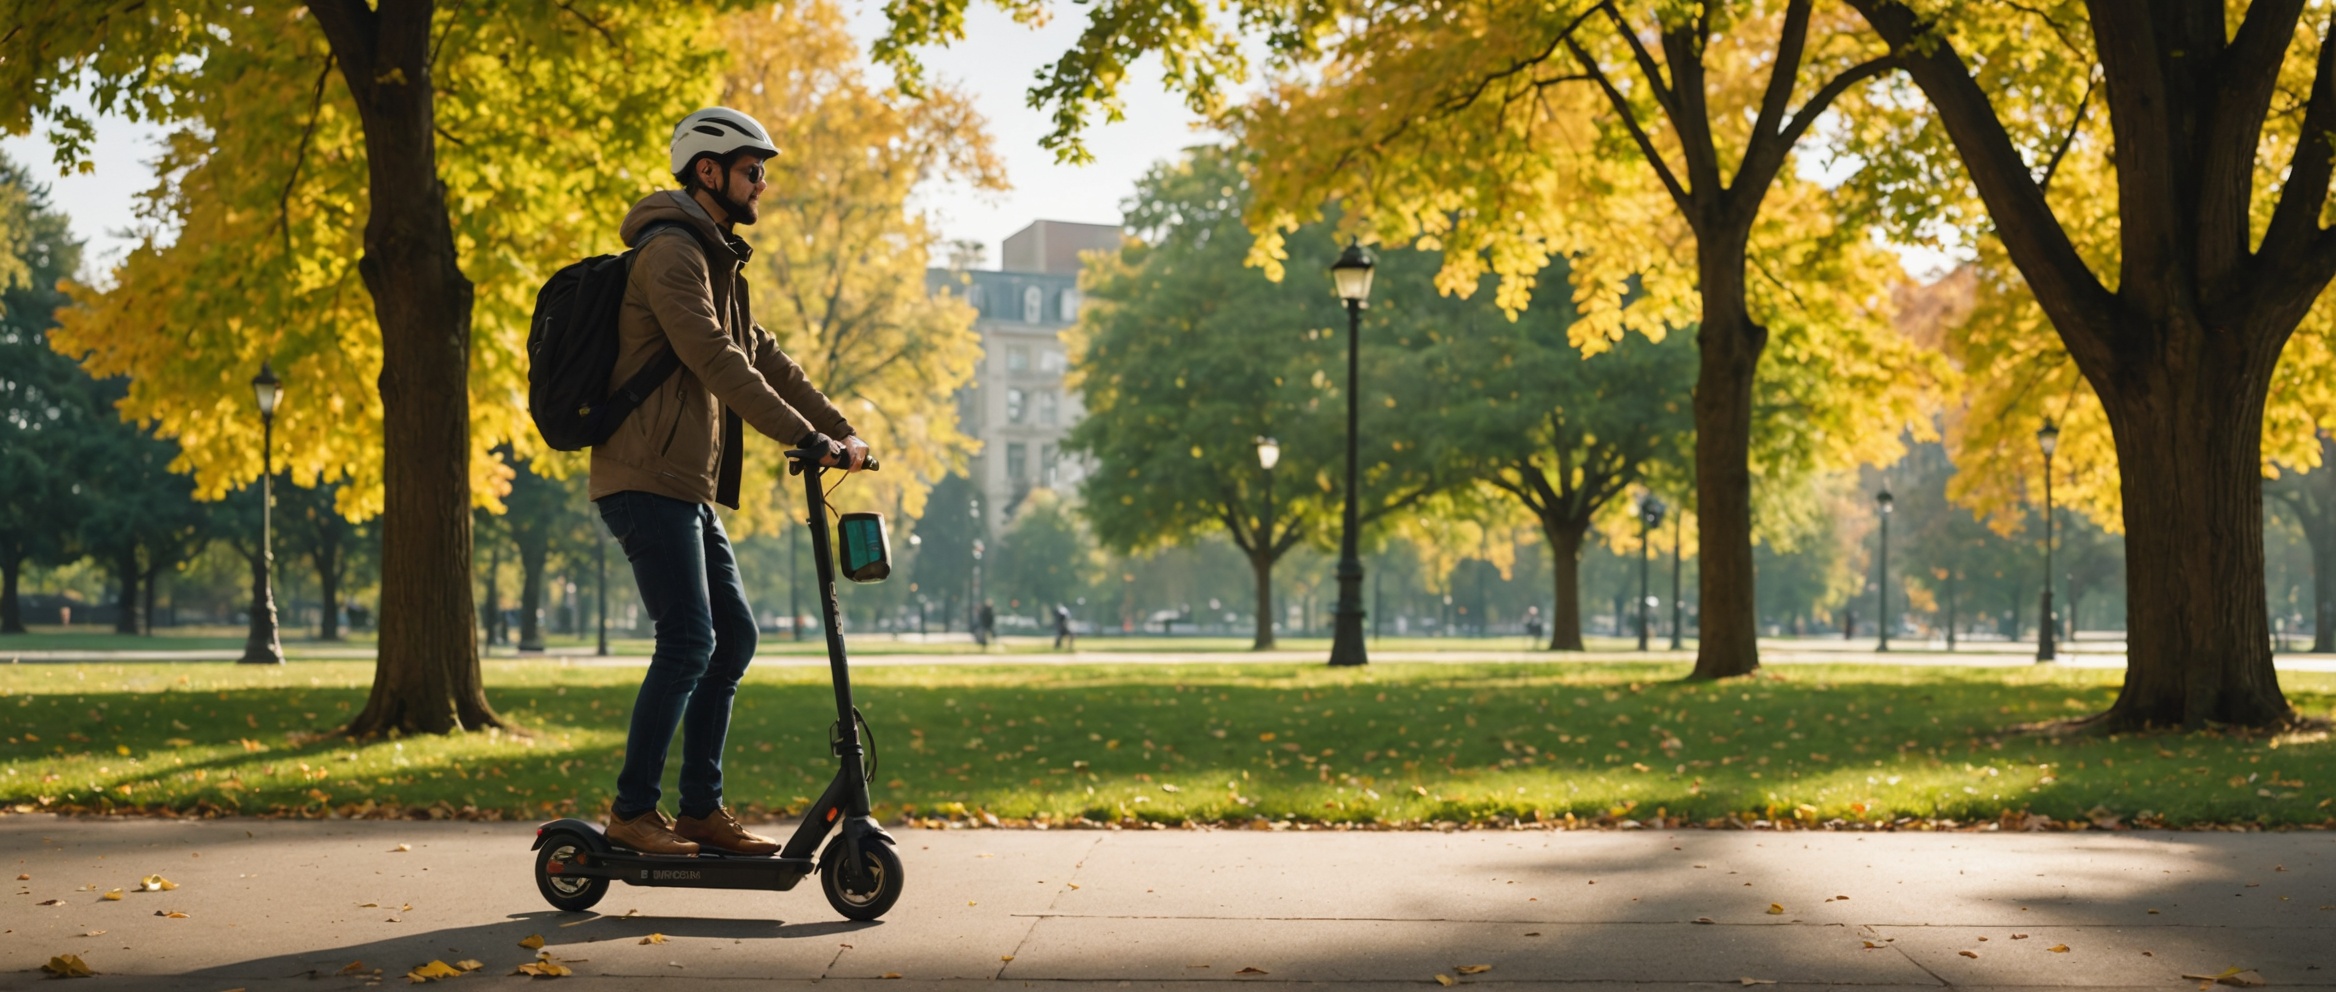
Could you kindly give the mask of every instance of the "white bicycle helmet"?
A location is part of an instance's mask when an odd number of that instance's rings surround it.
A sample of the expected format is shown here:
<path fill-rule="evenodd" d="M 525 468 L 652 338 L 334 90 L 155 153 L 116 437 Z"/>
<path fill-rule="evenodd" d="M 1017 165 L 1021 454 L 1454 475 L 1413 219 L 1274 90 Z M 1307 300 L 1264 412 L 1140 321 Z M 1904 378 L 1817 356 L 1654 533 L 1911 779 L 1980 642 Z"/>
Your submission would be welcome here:
<path fill-rule="evenodd" d="M 749 115 L 726 107 L 711 107 L 691 113 L 676 126 L 670 148 L 671 172 L 678 176 L 688 169 L 692 161 L 702 154 L 725 156 L 741 150 L 757 151 L 768 157 L 780 154 L 763 126 Z"/>

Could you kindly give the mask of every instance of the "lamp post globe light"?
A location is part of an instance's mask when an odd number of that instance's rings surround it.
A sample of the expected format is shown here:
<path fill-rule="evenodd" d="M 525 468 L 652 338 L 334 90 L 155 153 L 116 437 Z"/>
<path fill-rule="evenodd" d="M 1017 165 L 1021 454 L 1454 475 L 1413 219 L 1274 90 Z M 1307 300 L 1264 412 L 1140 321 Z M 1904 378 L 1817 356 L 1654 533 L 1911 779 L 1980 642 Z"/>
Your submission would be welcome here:
<path fill-rule="evenodd" d="M 1364 637 L 1362 595 L 1363 569 L 1358 556 L 1357 441 L 1359 410 L 1359 323 L 1371 286 L 1374 260 L 1352 240 L 1331 269 L 1338 294 L 1345 304 L 1349 319 L 1346 391 L 1347 405 L 1345 480 L 1340 559 L 1337 568 L 1338 595 L 1333 644 L 1329 664 L 1336 666 L 1359 666 L 1368 662 Z"/>
<path fill-rule="evenodd" d="M 1885 487 L 1875 494 L 1880 519 L 1877 577 L 1877 615 L 1879 627 L 1879 641 L 1876 651 L 1883 652 L 1889 651 L 1890 624 L 1888 578 L 1888 523 L 1894 509 L 1894 495 Z"/>
<path fill-rule="evenodd" d="M 2060 431 L 2048 417 L 2035 435 L 2044 460 L 2045 520 L 2044 578 L 2040 597 L 2038 663 L 2056 661 L 2056 637 L 2052 590 L 2054 530 L 2054 513 L 2052 483 L 2052 461 Z"/>
<path fill-rule="evenodd" d="M 1667 507 L 1650 492 L 1640 500 L 1639 513 L 1642 524 L 1641 543 L 1641 585 L 1639 601 L 1638 650 L 1643 652 L 1650 650 L 1649 639 L 1653 601 L 1649 586 L 1651 534 L 1662 522 Z"/>
<path fill-rule="evenodd" d="M 266 362 L 251 383 L 263 423 L 262 509 L 260 543 L 253 561 L 253 595 L 247 641 L 240 663 L 281 665 L 285 661 L 279 639 L 277 612 L 272 593 L 272 426 L 273 416 L 281 396 L 281 382 L 275 375 L 270 364 Z"/>

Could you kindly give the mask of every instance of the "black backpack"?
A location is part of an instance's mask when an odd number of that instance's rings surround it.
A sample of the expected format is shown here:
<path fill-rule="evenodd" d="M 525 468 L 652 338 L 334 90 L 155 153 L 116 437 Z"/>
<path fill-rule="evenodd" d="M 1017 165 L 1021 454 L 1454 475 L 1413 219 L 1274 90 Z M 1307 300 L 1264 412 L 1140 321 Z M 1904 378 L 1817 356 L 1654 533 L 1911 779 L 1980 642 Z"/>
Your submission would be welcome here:
<path fill-rule="evenodd" d="M 636 247 L 621 254 L 594 256 L 562 268 L 539 290 L 527 344 L 530 413 L 542 437 L 554 450 L 573 451 L 599 445 L 612 435 L 623 421 L 680 366 L 678 356 L 668 347 L 611 394 L 607 386 L 618 358 L 618 319 L 637 247 L 667 228 L 687 229 L 687 225 L 669 221 L 650 226 L 637 240 Z"/>

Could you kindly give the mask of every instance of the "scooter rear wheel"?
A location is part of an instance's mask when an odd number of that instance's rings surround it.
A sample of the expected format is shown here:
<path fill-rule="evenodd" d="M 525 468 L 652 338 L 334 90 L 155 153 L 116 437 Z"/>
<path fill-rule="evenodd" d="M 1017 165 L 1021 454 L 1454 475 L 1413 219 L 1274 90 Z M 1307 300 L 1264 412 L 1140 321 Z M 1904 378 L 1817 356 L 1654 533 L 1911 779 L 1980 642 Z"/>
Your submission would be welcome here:
<path fill-rule="evenodd" d="M 576 864 L 587 849 L 580 839 L 563 832 L 547 839 L 538 852 L 535 868 L 535 876 L 540 892 L 551 906 L 563 911 L 579 912 L 589 909 L 603 898 L 611 884 L 607 879 L 555 873 L 550 870 L 550 865 L 557 861 L 566 865 Z"/>
<path fill-rule="evenodd" d="M 865 876 L 866 891 L 856 891 L 846 877 L 841 841 L 831 848 L 830 855 L 822 859 L 820 869 L 823 892 L 834 909 L 849 920 L 864 921 L 877 919 L 892 908 L 902 892 L 903 878 L 902 863 L 889 844 L 871 838 L 861 845 L 860 856 Z"/>

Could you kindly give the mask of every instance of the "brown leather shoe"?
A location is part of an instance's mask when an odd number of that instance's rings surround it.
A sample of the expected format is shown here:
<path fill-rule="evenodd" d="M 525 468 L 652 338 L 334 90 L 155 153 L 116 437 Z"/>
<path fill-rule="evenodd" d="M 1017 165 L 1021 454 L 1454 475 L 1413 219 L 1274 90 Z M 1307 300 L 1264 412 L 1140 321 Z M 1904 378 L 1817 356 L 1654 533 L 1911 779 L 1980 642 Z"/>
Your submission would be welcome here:
<path fill-rule="evenodd" d="M 774 854 L 782 848 L 780 842 L 744 829 L 727 807 L 718 807 L 705 818 L 680 817 L 674 832 L 707 848 L 727 853 L 760 856 Z"/>
<path fill-rule="evenodd" d="M 700 845 L 676 834 L 670 819 L 660 810 L 651 810 L 628 820 L 619 818 L 612 812 L 605 834 L 610 843 L 645 854 L 661 855 L 694 856 L 699 852 Z"/>

